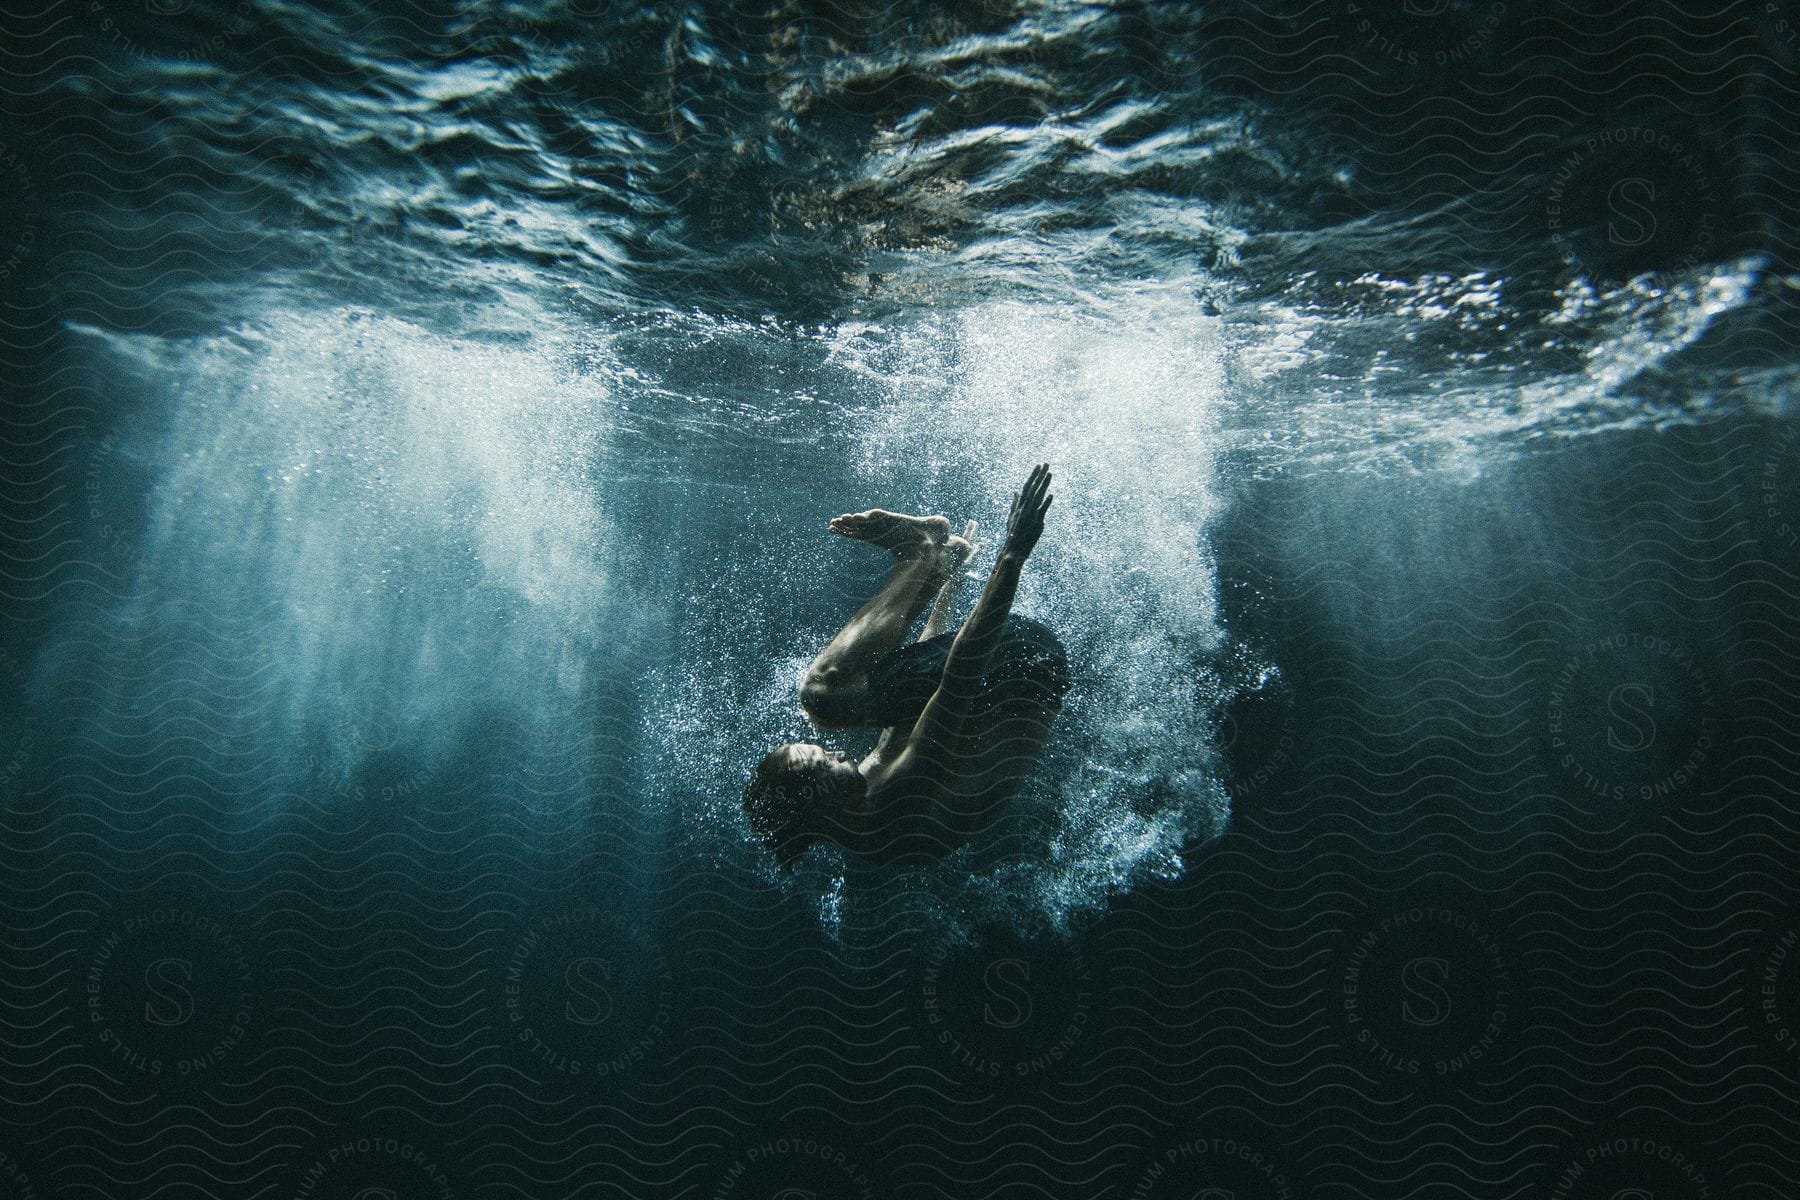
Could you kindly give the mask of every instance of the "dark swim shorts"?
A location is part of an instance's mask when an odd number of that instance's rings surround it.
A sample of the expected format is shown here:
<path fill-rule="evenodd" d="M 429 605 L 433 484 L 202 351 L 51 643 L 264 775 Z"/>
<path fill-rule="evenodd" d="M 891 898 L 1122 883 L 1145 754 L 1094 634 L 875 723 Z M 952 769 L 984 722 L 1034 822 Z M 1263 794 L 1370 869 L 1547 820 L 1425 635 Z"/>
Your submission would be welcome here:
<path fill-rule="evenodd" d="M 1030 699 L 1057 707 L 1071 687 L 1067 658 L 1063 644 L 1047 626 L 1026 616 L 1010 615 L 978 690 L 974 711 L 983 712 L 1011 698 Z M 876 663 L 869 673 L 870 716 L 881 727 L 914 722 L 939 686 L 955 633 L 945 633 L 924 641 L 901 646 Z"/>

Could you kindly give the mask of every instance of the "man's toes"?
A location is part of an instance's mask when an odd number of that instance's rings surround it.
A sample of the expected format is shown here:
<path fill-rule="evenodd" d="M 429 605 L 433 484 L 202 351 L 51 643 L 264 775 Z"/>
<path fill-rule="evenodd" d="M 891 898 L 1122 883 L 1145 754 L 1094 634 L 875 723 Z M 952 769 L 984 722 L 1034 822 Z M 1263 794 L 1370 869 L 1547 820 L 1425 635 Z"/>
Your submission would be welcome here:
<path fill-rule="evenodd" d="M 949 521 L 944 516 L 917 517 L 877 509 L 857 514 L 844 514 L 829 522 L 830 531 L 846 537 L 869 541 L 897 551 L 919 544 L 942 545 L 948 535 Z"/>

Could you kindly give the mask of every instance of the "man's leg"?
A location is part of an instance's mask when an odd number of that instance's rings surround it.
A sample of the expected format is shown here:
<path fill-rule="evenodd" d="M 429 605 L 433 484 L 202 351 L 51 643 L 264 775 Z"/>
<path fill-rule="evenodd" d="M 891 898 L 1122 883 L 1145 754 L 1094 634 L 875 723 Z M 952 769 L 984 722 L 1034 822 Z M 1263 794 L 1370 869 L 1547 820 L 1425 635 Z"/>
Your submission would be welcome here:
<path fill-rule="evenodd" d="M 976 540 L 980 525 L 974 520 L 969 520 L 960 538 L 949 538 L 948 545 L 952 551 L 948 574 L 938 591 L 937 597 L 918 640 L 925 641 L 946 631 L 967 565 L 979 550 Z"/>
<path fill-rule="evenodd" d="M 915 517 L 878 510 L 834 518 L 829 528 L 840 535 L 881 545 L 895 554 L 895 564 L 876 594 L 851 617 L 808 668 L 800 688 L 800 701 L 809 718 L 821 728 L 848 728 L 867 724 L 867 672 L 874 663 L 900 645 L 942 576 L 942 547 L 948 536 L 949 523 L 943 516 Z"/>
<path fill-rule="evenodd" d="M 975 541 L 979 528 L 977 521 L 969 520 L 961 537 L 950 537 L 939 552 L 943 560 L 942 582 L 937 591 L 937 599 L 917 640 L 924 641 L 941 633 L 947 629 L 964 571 L 979 549 Z M 912 722 L 885 728 L 869 757 L 878 761 L 882 760 L 891 746 L 904 746 L 913 727 Z"/>

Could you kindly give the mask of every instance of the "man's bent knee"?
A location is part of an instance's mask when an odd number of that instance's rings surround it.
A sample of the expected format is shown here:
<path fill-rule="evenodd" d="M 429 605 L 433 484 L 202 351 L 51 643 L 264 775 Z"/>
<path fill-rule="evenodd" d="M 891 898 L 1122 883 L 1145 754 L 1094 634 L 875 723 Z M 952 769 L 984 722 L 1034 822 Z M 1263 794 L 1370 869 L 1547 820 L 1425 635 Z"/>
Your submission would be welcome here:
<path fill-rule="evenodd" d="M 809 672 L 801 684 L 799 696 L 801 707 L 811 721 L 820 728 L 850 728 L 866 724 L 867 684 L 861 676 L 847 682 L 832 672 Z"/>

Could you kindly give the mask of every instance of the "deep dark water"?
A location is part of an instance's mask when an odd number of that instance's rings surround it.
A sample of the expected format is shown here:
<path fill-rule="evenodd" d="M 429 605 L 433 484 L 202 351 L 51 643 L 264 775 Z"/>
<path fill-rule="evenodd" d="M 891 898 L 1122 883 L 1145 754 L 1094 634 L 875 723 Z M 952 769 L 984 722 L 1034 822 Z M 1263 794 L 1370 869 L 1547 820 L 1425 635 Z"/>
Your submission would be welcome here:
<path fill-rule="evenodd" d="M 19 1196 L 1212 1196 L 1787 1197 L 1800 1173 L 1794 716 L 1800 440 L 1793 423 L 1795 14 L 1778 4 L 660 5 L 283 6 L 103 2 L 8 16 L 0 274 L 7 280 L 0 871 L 0 1184 Z M 803 731 L 790 690 L 802 664 L 879 576 L 879 563 L 821 534 L 833 513 L 878 504 L 1001 521 L 1007 492 L 1040 456 L 1057 464 L 1059 500 L 1019 606 L 1065 631 L 1078 679 L 1056 743 L 1003 826 L 937 871 L 881 872 L 818 853 L 783 881 L 736 820 L 737 787 L 764 748 Z"/>

